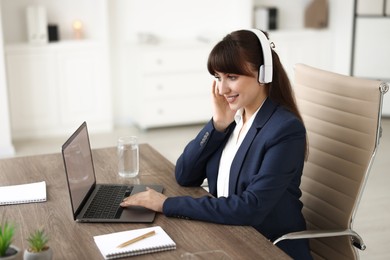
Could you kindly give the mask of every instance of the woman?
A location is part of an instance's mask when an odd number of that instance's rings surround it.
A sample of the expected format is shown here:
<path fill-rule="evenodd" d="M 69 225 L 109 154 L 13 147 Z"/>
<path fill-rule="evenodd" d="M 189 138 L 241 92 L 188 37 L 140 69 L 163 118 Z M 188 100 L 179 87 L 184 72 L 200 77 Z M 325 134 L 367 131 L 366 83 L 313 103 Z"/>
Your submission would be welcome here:
<path fill-rule="evenodd" d="M 121 205 L 123 207 L 136 205 L 145 207 L 169 216 L 181 217 L 217 223 L 235 225 L 251 225 L 271 241 L 288 232 L 305 230 L 305 221 L 301 212 L 302 204 L 299 199 L 302 193 L 299 188 L 306 151 L 306 131 L 301 117 L 297 108 L 290 83 L 277 55 L 271 48 L 266 35 L 258 30 L 242 30 L 233 32 L 227 36 L 212 49 L 208 61 L 208 70 L 217 80 L 212 84 L 213 116 L 196 137 L 185 148 L 176 165 L 175 174 L 177 182 L 184 186 L 200 186 L 207 177 L 210 192 L 214 197 L 205 196 L 200 198 L 184 197 L 167 197 L 150 189 L 125 199 Z M 294 259 L 311 259 L 307 240 L 284 240 L 277 245 Z"/>

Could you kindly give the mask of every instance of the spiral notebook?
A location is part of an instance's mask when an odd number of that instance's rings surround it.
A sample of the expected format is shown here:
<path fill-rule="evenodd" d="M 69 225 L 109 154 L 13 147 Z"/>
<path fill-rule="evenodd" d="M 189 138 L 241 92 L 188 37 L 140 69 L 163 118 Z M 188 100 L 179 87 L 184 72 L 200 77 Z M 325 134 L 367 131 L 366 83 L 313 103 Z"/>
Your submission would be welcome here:
<path fill-rule="evenodd" d="M 46 201 L 46 184 L 45 180 L 40 182 L 30 183 L 17 185 L 5 186 L 0 187 L 0 205 L 7 205 L 27 203 L 42 202 Z"/>
<path fill-rule="evenodd" d="M 176 244 L 166 232 L 159 226 L 154 226 L 154 227 L 125 231 L 101 235 L 95 236 L 94 237 L 95 242 L 101 253 L 105 259 L 114 259 L 123 257 L 134 256 L 144 254 L 170 250 L 176 249 Z M 146 237 L 128 245 L 119 249 L 118 246 L 129 240 L 135 240 L 135 239 L 151 232 L 152 230 L 156 233 L 154 235 Z"/>

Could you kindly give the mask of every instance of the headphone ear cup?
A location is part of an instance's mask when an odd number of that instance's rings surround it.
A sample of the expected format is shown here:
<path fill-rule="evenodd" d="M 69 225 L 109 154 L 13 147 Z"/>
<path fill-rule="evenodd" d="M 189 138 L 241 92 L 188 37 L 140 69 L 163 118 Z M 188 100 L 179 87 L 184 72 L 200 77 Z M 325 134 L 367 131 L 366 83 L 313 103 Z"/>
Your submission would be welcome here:
<path fill-rule="evenodd" d="M 264 77 L 265 77 L 264 65 L 261 65 L 259 69 L 259 73 L 258 78 L 259 83 L 265 83 Z"/>

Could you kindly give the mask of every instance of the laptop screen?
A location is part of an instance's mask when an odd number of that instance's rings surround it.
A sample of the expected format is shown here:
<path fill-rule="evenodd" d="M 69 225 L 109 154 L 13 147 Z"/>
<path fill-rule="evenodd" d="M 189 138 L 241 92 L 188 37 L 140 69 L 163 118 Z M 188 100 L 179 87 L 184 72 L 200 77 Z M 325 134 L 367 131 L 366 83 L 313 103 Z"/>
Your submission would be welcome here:
<path fill-rule="evenodd" d="M 92 157 L 87 127 L 86 122 L 84 122 L 68 140 L 62 147 L 62 151 L 65 168 L 68 184 L 70 194 L 73 213 L 75 216 L 81 208 L 80 207 L 83 203 L 87 195 L 95 185 L 96 182 Z"/>

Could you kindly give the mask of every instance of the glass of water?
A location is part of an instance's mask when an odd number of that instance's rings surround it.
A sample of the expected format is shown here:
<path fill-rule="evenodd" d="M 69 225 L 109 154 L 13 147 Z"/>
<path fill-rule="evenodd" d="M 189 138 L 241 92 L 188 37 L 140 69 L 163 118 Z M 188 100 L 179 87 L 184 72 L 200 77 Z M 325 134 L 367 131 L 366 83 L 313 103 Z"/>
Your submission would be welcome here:
<path fill-rule="evenodd" d="M 139 170 L 139 153 L 138 138 L 135 136 L 125 136 L 119 138 L 117 146 L 118 162 L 118 170 L 119 176 L 124 177 L 134 177 L 138 176 Z"/>

